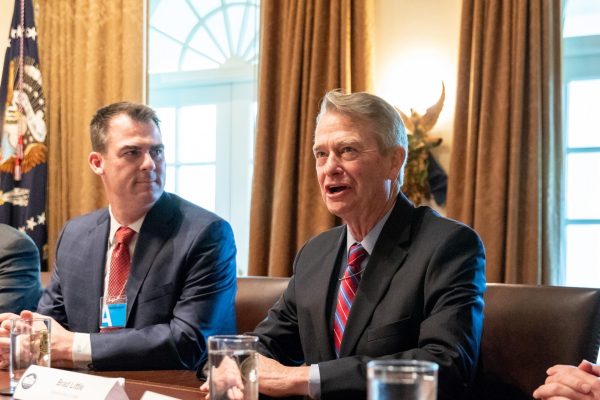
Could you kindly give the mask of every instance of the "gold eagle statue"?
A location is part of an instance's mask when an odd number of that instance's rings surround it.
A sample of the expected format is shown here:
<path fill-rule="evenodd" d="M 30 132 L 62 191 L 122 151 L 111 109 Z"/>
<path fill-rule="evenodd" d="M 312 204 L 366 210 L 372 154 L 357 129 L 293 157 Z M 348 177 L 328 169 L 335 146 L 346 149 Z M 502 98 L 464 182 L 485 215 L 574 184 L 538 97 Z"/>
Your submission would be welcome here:
<path fill-rule="evenodd" d="M 437 121 L 442 110 L 445 98 L 445 87 L 442 81 L 442 90 L 440 98 L 435 104 L 428 108 L 423 115 L 412 109 L 409 117 L 397 108 L 408 132 L 408 143 L 409 147 L 407 163 L 405 168 L 404 183 L 402 190 L 407 197 L 416 205 L 420 205 L 426 200 L 431 200 L 431 190 L 428 181 L 428 173 L 430 150 L 440 145 L 443 139 L 437 137 L 432 137 L 427 134 L 434 126 Z"/>

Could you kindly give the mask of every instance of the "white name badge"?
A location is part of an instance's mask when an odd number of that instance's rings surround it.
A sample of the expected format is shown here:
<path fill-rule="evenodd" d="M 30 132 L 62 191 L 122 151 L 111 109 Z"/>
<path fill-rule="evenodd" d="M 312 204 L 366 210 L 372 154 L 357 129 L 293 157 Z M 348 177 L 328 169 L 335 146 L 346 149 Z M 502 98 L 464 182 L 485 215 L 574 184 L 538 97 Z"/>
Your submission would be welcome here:
<path fill-rule="evenodd" d="M 58 400 L 62 399 L 77 400 L 129 400 L 124 389 L 124 382 L 126 381 L 122 378 L 109 378 L 90 375 L 57 369 L 32 365 L 24 373 L 17 385 L 13 398 L 21 400 L 32 400 L 41 399 Z"/>

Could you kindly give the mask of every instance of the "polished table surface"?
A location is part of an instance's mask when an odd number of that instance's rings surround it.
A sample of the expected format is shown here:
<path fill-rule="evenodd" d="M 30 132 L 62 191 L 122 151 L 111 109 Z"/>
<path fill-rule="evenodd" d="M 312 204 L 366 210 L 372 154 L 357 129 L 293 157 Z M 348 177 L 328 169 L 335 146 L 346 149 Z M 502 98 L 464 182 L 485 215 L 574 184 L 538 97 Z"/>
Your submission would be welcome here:
<path fill-rule="evenodd" d="M 131 380 L 149 382 L 172 385 L 197 389 L 204 382 L 197 379 L 195 371 L 185 370 L 155 370 L 153 371 L 83 371 L 86 373 L 93 375 L 115 378 L 124 378 L 127 380 Z"/>
<path fill-rule="evenodd" d="M 76 371 L 94 375 L 114 378 L 118 377 L 125 378 L 125 390 L 130 400 L 137 400 L 141 398 L 145 391 L 149 391 L 165 395 L 184 400 L 195 400 L 204 399 L 205 393 L 199 390 L 201 383 L 196 377 L 195 371 L 179 370 L 158 370 L 154 371 Z M 8 387 L 8 371 L 4 370 L 0 370 L 0 387 Z M 0 399 L 10 399 L 10 396 L 4 396 L 0 395 Z"/>

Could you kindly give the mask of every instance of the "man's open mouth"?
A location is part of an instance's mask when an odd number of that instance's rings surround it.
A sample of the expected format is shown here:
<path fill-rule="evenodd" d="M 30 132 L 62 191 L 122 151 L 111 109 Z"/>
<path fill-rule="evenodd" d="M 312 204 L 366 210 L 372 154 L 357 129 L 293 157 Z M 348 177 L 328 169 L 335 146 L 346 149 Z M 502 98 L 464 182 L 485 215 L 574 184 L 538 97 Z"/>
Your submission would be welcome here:
<path fill-rule="evenodd" d="M 327 187 L 327 191 L 329 194 L 333 194 L 341 192 L 349 188 L 345 185 L 332 185 Z"/>

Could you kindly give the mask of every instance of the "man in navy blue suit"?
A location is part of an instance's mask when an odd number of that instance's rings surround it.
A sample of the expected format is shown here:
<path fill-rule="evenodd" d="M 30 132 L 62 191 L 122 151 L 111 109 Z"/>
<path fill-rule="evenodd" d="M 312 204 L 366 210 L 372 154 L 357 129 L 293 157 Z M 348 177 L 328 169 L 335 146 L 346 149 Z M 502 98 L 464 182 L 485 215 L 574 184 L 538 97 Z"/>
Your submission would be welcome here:
<path fill-rule="evenodd" d="M 52 327 L 52 361 L 65 365 L 86 366 L 97 369 L 195 369 L 207 356 L 206 340 L 209 335 L 235 333 L 234 299 L 236 290 L 235 246 L 231 226 L 219 217 L 172 194 L 164 192 L 165 172 L 164 148 L 157 116 L 152 109 L 143 105 L 124 102 L 109 105 L 98 110 L 91 122 L 92 151 L 88 160 L 92 171 L 101 178 L 110 206 L 66 222 L 58 241 L 52 278 L 38 305 L 38 312 L 53 318 L 55 322 Z M 127 264 L 129 271 L 120 296 L 113 302 L 109 287 L 112 283 L 111 269 L 118 270 L 111 258 L 114 252 L 121 252 L 124 247 L 129 251 Z M 133 232 L 131 238 L 124 244 L 117 239 L 120 228 Z"/>

